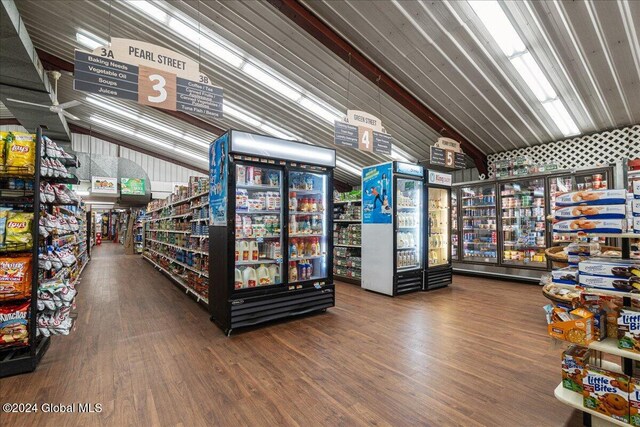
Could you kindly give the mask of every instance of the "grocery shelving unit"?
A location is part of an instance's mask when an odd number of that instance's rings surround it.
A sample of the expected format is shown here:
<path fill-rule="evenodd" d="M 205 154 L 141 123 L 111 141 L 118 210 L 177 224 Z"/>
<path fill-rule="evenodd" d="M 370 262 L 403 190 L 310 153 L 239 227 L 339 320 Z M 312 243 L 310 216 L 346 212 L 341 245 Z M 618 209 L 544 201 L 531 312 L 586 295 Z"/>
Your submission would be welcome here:
<path fill-rule="evenodd" d="M 334 257 L 333 268 L 334 278 L 342 282 L 359 285 L 361 285 L 361 199 L 353 200 L 334 200 Z M 353 239 L 349 238 L 346 239 L 341 237 L 349 233 L 349 226 L 360 230 L 359 237 Z M 351 211 L 346 215 L 344 211 Z"/>
<path fill-rule="evenodd" d="M 209 255 L 208 234 L 208 201 L 209 191 L 195 191 L 201 187 L 194 187 L 193 182 L 197 182 L 196 178 L 192 176 L 190 188 L 192 194 L 161 202 L 159 206 L 153 207 L 151 203 L 146 212 L 146 217 L 142 223 L 142 249 L 143 257 L 199 302 L 208 305 L 208 259 Z M 188 204 L 187 208 L 181 207 Z"/>

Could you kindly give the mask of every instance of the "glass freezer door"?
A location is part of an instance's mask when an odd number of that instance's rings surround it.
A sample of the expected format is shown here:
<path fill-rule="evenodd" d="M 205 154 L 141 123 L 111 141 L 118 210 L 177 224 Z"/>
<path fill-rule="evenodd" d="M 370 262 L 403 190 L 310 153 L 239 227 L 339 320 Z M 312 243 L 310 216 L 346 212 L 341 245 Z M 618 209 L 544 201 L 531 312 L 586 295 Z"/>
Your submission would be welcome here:
<path fill-rule="evenodd" d="M 544 178 L 534 180 L 505 183 L 500 185 L 501 196 L 502 222 L 501 226 L 503 239 L 502 263 L 506 265 L 526 266 L 546 268 L 547 264 L 545 255 L 546 241 L 545 201 Z"/>
<path fill-rule="evenodd" d="M 238 163 L 236 168 L 235 257 L 235 277 L 234 286 L 235 290 L 282 284 L 282 231 L 283 227 L 282 218 L 282 170 L 274 168 Z"/>
<path fill-rule="evenodd" d="M 411 179 L 397 178 L 396 219 L 396 267 L 397 271 L 407 271 L 422 268 L 421 238 L 422 234 L 422 218 L 421 213 L 423 208 L 421 198 L 423 186 L 421 181 Z"/>
<path fill-rule="evenodd" d="M 428 188 L 428 230 L 428 266 L 432 267 L 449 264 L 449 248 L 451 244 L 449 229 L 449 223 L 450 219 L 449 214 L 449 190 L 433 188 Z"/>
<path fill-rule="evenodd" d="M 290 171 L 289 176 L 289 236 L 287 247 L 289 259 L 288 272 L 288 282 L 292 283 L 326 278 L 328 274 L 328 266 L 329 238 L 327 203 L 328 191 L 328 176 L 323 174 L 297 171 Z"/>
<path fill-rule="evenodd" d="M 462 251 L 463 261 L 490 263 L 497 263 L 498 259 L 497 255 L 496 202 L 495 185 L 475 187 L 463 187 L 461 191 L 461 199 L 459 205 L 462 215 L 462 240 L 463 246 Z"/>

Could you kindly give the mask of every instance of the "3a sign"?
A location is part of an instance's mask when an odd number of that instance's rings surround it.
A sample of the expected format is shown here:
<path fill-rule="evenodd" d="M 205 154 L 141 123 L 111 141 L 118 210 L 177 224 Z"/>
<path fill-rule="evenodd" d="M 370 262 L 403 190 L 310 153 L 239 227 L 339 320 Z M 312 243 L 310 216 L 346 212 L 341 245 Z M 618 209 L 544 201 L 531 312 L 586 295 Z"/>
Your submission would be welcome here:
<path fill-rule="evenodd" d="M 354 110 L 347 110 L 347 122 L 336 121 L 334 129 L 334 144 L 339 146 L 358 149 L 364 151 L 380 154 L 391 155 L 392 138 L 391 135 L 384 133 L 380 119 L 366 112 Z"/>
<path fill-rule="evenodd" d="M 457 169 L 462 169 L 466 167 L 466 163 L 465 158 L 463 153 L 456 152 L 449 150 L 444 149 L 434 146 L 430 146 L 430 162 L 432 165 L 443 166 L 448 168 Z"/>
<path fill-rule="evenodd" d="M 200 72 L 198 63 L 183 55 L 165 48 L 148 43 L 129 39 L 113 38 L 110 45 L 99 47 L 90 53 L 76 50 L 74 68 L 74 89 L 109 96 L 136 101 L 141 104 L 215 118 L 222 118 L 223 89 L 212 85 L 209 78 Z"/>

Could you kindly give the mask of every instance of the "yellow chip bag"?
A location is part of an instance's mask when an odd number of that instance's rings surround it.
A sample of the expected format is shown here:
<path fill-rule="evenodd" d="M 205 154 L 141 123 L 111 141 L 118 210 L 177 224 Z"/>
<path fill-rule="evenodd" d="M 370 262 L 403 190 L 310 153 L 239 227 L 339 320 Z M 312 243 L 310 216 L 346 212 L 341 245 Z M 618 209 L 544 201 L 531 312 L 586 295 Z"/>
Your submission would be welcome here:
<path fill-rule="evenodd" d="M 9 168 L 27 168 L 26 173 L 33 174 L 35 170 L 36 145 L 31 134 L 21 132 L 9 133 L 7 144 L 6 142 L 6 166 Z"/>
<path fill-rule="evenodd" d="M 25 213 L 9 212 L 7 216 L 5 244 L 8 246 L 12 244 L 23 244 L 30 248 L 32 243 L 31 224 L 33 221 L 34 213 Z"/>
<path fill-rule="evenodd" d="M 5 138 L 7 137 L 8 133 L 9 132 L 0 131 L 0 166 L 4 166 L 5 162 Z"/>

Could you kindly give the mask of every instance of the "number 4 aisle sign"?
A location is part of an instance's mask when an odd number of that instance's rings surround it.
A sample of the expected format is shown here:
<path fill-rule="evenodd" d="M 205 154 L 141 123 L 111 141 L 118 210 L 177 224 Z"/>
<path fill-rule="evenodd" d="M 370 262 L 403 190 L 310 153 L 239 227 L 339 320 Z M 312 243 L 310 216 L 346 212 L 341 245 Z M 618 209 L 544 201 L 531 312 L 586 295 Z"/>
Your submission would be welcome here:
<path fill-rule="evenodd" d="M 185 56 L 162 47 L 136 40 L 113 38 L 110 46 L 97 47 L 92 53 L 75 50 L 75 58 L 74 89 L 92 93 L 135 101 L 141 104 L 215 118 L 222 118 L 223 90 L 210 84 L 209 77 L 199 72 L 199 64 Z"/>

